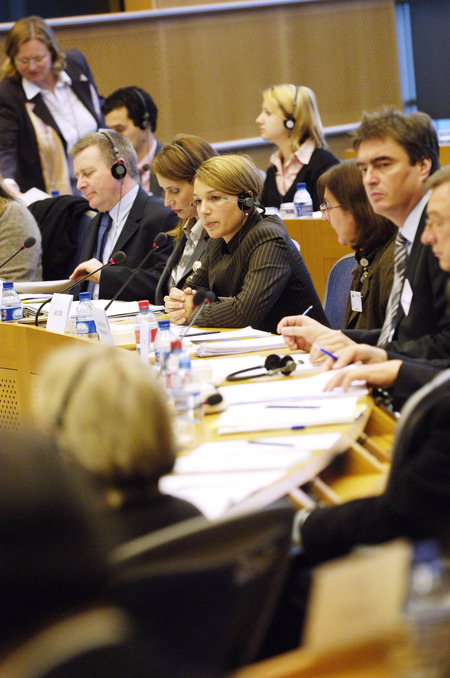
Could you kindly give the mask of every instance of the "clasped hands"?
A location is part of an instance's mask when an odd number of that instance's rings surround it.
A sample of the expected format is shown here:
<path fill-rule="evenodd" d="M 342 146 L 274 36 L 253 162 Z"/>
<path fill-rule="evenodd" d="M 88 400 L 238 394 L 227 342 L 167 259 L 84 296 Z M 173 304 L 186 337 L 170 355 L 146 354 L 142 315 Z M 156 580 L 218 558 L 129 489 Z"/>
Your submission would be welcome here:
<path fill-rule="evenodd" d="M 193 298 L 194 300 L 195 291 L 188 287 L 182 290 L 175 287 L 171 287 L 169 294 L 164 297 L 165 310 L 171 321 L 176 324 L 183 325 L 188 323 L 192 315 L 194 308 Z"/>

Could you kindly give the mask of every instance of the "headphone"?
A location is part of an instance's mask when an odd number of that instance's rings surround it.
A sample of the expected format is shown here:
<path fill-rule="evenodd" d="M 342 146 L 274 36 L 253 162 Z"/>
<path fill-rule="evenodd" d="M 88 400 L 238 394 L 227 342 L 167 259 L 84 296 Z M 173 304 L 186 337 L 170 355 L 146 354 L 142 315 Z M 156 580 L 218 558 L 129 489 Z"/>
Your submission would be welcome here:
<path fill-rule="evenodd" d="M 247 368 L 237 371 L 227 375 L 226 380 L 231 382 L 261 377 L 262 376 L 271 376 L 279 372 L 285 376 L 289 376 L 296 368 L 296 364 L 294 360 L 290 355 L 282 357 L 276 354 L 270 354 L 266 359 L 263 366 Z M 257 373 L 252 375 L 247 375 L 246 373 L 256 370 L 262 369 L 264 367 L 266 371 Z M 299 360 L 297 364 L 303 364 L 303 360 Z"/>
<path fill-rule="evenodd" d="M 172 145 L 179 149 L 185 156 L 195 171 L 196 171 L 200 168 L 199 167 L 196 162 L 195 162 L 187 151 L 179 144 L 175 142 L 172 142 Z"/>
<path fill-rule="evenodd" d="M 295 85 L 295 97 L 294 99 L 292 113 L 286 115 L 286 119 L 284 121 L 284 125 L 287 130 L 290 131 L 294 128 L 296 120 L 295 115 L 297 103 L 299 87 Z"/>
<path fill-rule="evenodd" d="M 141 122 L 139 127 L 144 130 L 151 126 L 150 116 L 148 111 L 147 104 L 143 95 L 140 90 L 136 87 L 134 87 L 133 90 L 135 93 L 137 98 L 139 99 L 142 106 L 143 113 Z"/>
<path fill-rule="evenodd" d="M 242 193 L 238 195 L 237 203 L 239 208 L 243 211 L 249 210 L 257 204 L 251 194 L 246 192 L 242 192 Z"/>
<path fill-rule="evenodd" d="M 124 162 L 120 157 L 119 149 L 117 147 L 112 137 L 108 131 L 104 130 L 99 130 L 109 141 L 112 147 L 115 161 L 111 167 L 111 173 L 113 177 L 117 180 L 122 181 L 127 173 L 127 169 Z"/>

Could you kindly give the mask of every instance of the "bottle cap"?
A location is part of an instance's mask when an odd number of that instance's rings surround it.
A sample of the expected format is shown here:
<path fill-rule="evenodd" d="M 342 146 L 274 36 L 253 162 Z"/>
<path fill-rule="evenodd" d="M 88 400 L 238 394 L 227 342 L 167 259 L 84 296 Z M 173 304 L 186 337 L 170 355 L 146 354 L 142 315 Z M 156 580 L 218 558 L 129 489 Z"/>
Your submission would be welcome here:
<path fill-rule="evenodd" d="M 11 281 L 4 281 L 3 284 L 3 290 L 8 289 L 14 289 L 14 283 Z"/>
<path fill-rule="evenodd" d="M 91 299 L 91 293 L 89 292 L 81 292 L 79 295 L 79 301 L 90 301 Z"/>
<path fill-rule="evenodd" d="M 149 309 L 149 300 L 139 300 L 138 303 L 139 310 L 144 310 Z"/>
<path fill-rule="evenodd" d="M 170 329 L 170 320 L 159 320 L 158 323 L 159 329 Z"/>
<path fill-rule="evenodd" d="M 306 189 L 306 183 L 302 182 L 304 183 L 297 183 L 297 190 Z"/>
<path fill-rule="evenodd" d="M 179 339 L 175 339 L 175 340 L 171 342 L 171 349 L 172 351 L 177 350 L 182 350 L 182 341 Z"/>

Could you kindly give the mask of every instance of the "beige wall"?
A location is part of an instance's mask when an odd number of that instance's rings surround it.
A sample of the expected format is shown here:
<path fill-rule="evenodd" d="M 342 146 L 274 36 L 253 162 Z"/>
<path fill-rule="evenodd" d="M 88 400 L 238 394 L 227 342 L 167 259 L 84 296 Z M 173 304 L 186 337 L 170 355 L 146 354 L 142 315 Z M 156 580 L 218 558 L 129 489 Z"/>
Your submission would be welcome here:
<path fill-rule="evenodd" d="M 86 23 L 64 19 L 51 21 L 62 48 L 76 47 L 84 52 L 92 68 L 100 91 L 104 95 L 121 86 L 138 85 L 150 91 L 159 108 L 158 138 L 169 141 L 177 132 L 195 133 L 213 142 L 241 139 L 258 136 L 258 129 L 254 121 L 260 110 L 262 89 L 272 84 L 289 81 L 310 86 L 316 93 L 325 126 L 356 123 L 364 110 L 373 110 L 384 104 L 401 104 L 396 44 L 394 0 L 342 0 L 331 2 L 309 2 L 212 11 L 210 6 L 190 14 L 162 10 L 116 15 L 103 15 L 99 21 L 90 18 Z M 330 136 L 330 148 L 342 158 L 349 143 L 348 136 Z M 270 147 L 248 148 L 260 167 L 266 167 Z M 0 43 L 5 34 L 0 31 Z"/>

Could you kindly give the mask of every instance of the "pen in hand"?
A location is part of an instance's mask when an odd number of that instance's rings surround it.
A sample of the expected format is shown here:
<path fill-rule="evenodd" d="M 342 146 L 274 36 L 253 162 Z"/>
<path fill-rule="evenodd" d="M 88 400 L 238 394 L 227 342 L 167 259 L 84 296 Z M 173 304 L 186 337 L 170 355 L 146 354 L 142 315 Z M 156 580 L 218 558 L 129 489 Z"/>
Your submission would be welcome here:
<path fill-rule="evenodd" d="M 338 356 L 337 356 L 331 352 L 321 347 L 317 347 L 320 351 L 329 357 L 336 361 L 338 360 Z"/>
<path fill-rule="evenodd" d="M 304 316 L 308 315 L 311 310 L 312 310 L 313 306 L 311 304 L 302 314 L 302 316 Z"/>

